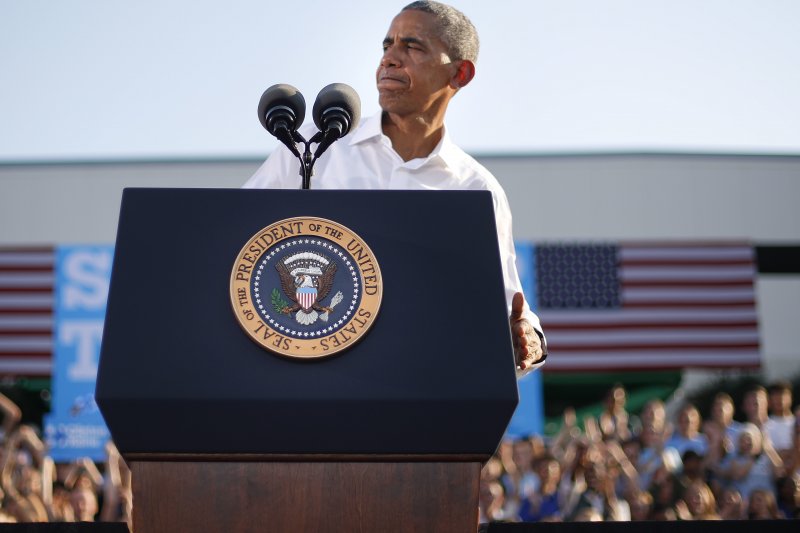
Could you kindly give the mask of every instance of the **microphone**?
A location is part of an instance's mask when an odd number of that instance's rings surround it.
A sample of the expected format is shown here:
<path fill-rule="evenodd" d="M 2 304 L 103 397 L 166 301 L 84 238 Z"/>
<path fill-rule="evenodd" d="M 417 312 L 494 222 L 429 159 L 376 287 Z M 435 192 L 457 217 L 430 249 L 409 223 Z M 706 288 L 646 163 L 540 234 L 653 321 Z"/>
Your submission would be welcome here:
<path fill-rule="evenodd" d="M 314 156 L 318 157 L 334 142 L 347 134 L 360 119 L 361 101 L 354 89 L 344 83 L 333 83 L 323 88 L 319 93 L 313 106 L 312 113 L 313 119 L 322 136 Z"/>
<path fill-rule="evenodd" d="M 258 105 L 258 118 L 263 127 L 271 134 L 285 144 L 296 157 L 301 157 L 294 140 L 294 134 L 305 118 L 305 100 L 300 92 L 293 86 L 286 84 L 277 84 L 268 88 L 262 95 Z"/>

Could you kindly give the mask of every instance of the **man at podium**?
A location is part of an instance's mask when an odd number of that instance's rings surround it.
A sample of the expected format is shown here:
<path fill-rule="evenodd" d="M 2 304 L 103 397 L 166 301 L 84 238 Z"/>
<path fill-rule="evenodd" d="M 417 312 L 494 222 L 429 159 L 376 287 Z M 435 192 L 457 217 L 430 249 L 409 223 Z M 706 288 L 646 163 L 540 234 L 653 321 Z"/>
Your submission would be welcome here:
<path fill-rule="evenodd" d="M 375 75 L 381 112 L 362 120 L 359 126 L 330 147 L 316 163 L 312 187 L 322 189 L 489 190 L 493 198 L 518 377 L 544 364 L 547 352 L 539 320 L 525 301 L 516 268 L 511 215 L 505 192 L 491 173 L 452 142 L 444 125 L 445 114 L 450 100 L 474 78 L 479 45 L 476 29 L 465 15 L 451 6 L 432 1 L 417 1 L 405 6 L 393 20 L 383 41 L 383 53 Z M 298 188 L 300 163 L 288 150 L 277 149 L 245 184 L 244 188 Z M 315 132 L 309 124 L 309 136 Z"/>

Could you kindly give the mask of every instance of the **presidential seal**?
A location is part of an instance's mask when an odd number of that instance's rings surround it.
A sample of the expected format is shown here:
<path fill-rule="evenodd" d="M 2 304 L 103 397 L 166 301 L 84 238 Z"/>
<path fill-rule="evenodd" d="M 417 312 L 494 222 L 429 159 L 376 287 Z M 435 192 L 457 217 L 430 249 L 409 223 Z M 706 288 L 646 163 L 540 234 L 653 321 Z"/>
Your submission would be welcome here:
<path fill-rule="evenodd" d="M 234 313 L 243 330 L 258 344 L 274 353 L 294 358 L 320 358 L 346 350 L 367 333 L 376 318 L 382 298 L 382 279 L 379 266 L 372 252 L 359 236 L 347 228 L 333 221 L 311 217 L 298 217 L 279 221 L 261 230 L 246 243 L 237 256 L 230 278 L 230 295 Z"/>

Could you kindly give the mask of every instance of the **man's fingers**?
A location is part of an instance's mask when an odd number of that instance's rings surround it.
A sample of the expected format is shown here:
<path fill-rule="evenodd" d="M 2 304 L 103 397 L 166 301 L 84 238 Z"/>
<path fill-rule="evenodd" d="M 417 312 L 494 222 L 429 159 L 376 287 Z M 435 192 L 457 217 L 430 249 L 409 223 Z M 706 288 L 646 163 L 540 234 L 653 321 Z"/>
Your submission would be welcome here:
<path fill-rule="evenodd" d="M 542 355 L 542 348 L 539 339 L 534 332 L 530 335 L 520 336 L 514 335 L 514 350 L 518 368 L 523 370 L 530 367 L 538 362 Z"/>
<path fill-rule="evenodd" d="M 512 341 L 518 368 L 522 370 L 528 369 L 535 364 L 542 356 L 542 349 L 540 339 L 533 326 L 527 319 L 522 318 L 522 314 L 524 305 L 524 298 L 522 293 L 517 292 L 512 299 L 512 307 L 510 317 L 512 337 Z"/>
<path fill-rule="evenodd" d="M 522 315 L 524 304 L 524 295 L 520 292 L 518 292 L 513 295 L 512 303 L 510 319 L 513 322 L 520 319 Z"/>
<path fill-rule="evenodd" d="M 534 333 L 534 329 L 531 323 L 526 319 L 520 319 L 515 322 L 512 326 L 512 331 L 515 336 L 522 337 L 529 335 Z"/>
<path fill-rule="evenodd" d="M 512 326 L 512 338 L 515 346 L 523 346 L 532 342 L 538 343 L 539 339 L 532 325 L 528 321 L 523 319 Z"/>

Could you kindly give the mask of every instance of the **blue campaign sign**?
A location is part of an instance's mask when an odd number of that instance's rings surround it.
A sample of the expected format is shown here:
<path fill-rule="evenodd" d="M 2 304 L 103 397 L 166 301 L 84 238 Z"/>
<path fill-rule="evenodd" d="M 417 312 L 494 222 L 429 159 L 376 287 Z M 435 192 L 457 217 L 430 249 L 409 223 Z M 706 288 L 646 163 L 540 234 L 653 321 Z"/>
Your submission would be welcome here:
<path fill-rule="evenodd" d="M 544 427 L 544 403 L 541 371 L 538 370 L 527 375 L 518 381 L 518 385 L 520 400 L 506 432 L 509 437 L 516 438 L 534 434 L 543 435 Z M 535 250 L 533 244 L 519 242 L 515 244 L 517 259 L 516 263 L 526 300 L 534 311 L 537 302 L 536 289 L 536 279 Z"/>
<path fill-rule="evenodd" d="M 53 459 L 57 461 L 69 461 L 83 456 L 102 461 L 105 457 L 104 447 L 110 436 L 94 399 L 94 393 L 113 254 L 113 246 L 63 246 L 56 249 L 56 293 L 54 315 L 54 339 L 51 412 L 45 421 L 45 436 Z"/>

